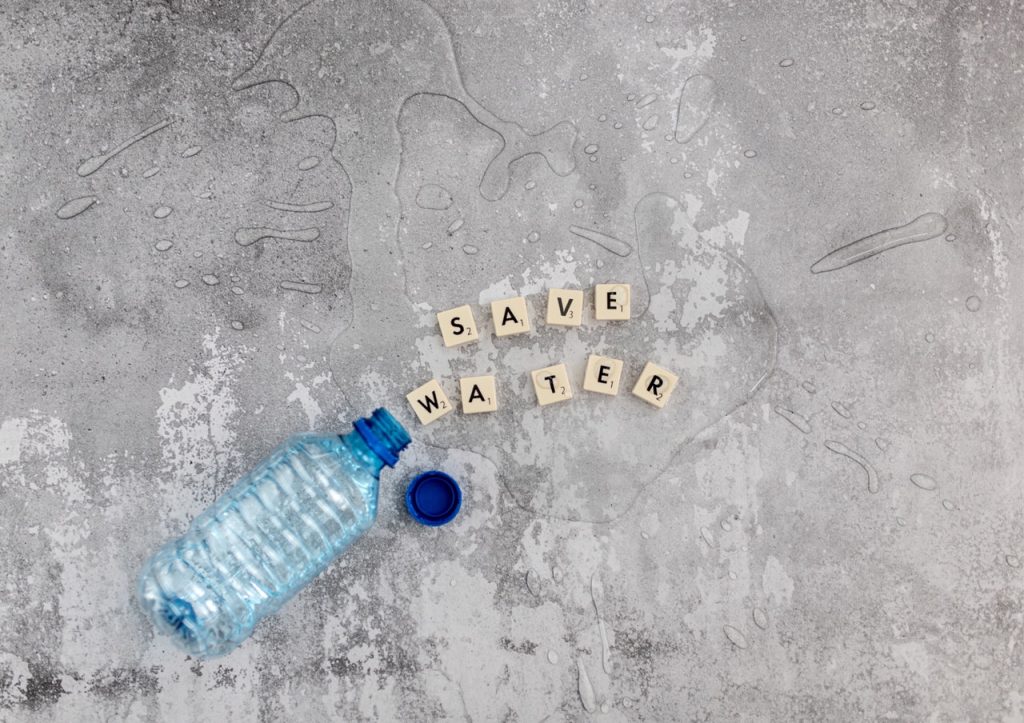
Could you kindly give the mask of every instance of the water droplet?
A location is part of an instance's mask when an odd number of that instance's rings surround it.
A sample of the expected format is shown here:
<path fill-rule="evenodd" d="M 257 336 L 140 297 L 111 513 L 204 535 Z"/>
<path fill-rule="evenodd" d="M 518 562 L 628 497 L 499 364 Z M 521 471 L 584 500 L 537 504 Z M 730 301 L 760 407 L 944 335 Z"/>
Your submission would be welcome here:
<path fill-rule="evenodd" d="M 646 119 L 643 123 L 642 128 L 647 131 L 654 130 L 657 126 L 659 120 L 659 116 L 657 114 L 653 114 Z"/>
<path fill-rule="evenodd" d="M 317 294 L 321 292 L 322 288 L 320 284 L 292 281 L 283 281 L 279 284 L 282 289 L 291 291 L 295 291 L 308 294 Z"/>
<path fill-rule="evenodd" d="M 433 243 L 429 241 L 427 242 L 423 243 L 421 247 L 423 250 L 427 250 L 433 247 Z"/>
<path fill-rule="evenodd" d="M 173 210 L 170 206 L 159 206 L 154 210 L 153 215 L 156 219 L 161 219 L 165 218 L 171 214 Z"/>
<path fill-rule="evenodd" d="M 871 101 L 865 101 L 860 104 L 860 108 L 863 110 L 868 111 L 872 110 L 876 108 L 876 104 Z"/>
<path fill-rule="evenodd" d="M 839 106 L 831 108 L 831 113 L 834 115 L 842 115 L 843 111 L 844 110 L 840 107 Z"/>
<path fill-rule="evenodd" d="M 108 152 L 102 150 L 101 154 L 90 158 L 83 162 L 77 169 L 78 175 L 84 177 L 90 175 L 98 170 L 110 160 L 129 147 L 172 123 L 172 119 L 165 119 L 141 131 Z M 106 148 L 105 144 L 102 148 Z"/>
<path fill-rule="evenodd" d="M 630 255 L 632 251 L 632 246 L 626 242 L 612 236 L 593 230 L 574 225 L 571 225 L 568 230 L 575 235 L 590 241 L 607 250 L 621 257 L 626 257 Z"/>
<path fill-rule="evenodd" d="M 535 570 L 531 569 L 527 572 L 525 580 L 527 587 L 531 594 L 539 597 L 542 592 L 542 583 L 539 575 Z"/>
<path fill-rule="evenodd" d="M 64 220 L 72 218 L 80 214 L 98 202 L 97 196 L 89 195 L 76 198 L 68 201 L 61 206 L 56 212 L 57 217 Z"/>
<path fill-rule="evenodd" d="M 536 186 L 537 185 L 535 181 L 531 180 L 527 181 L 524 185 L 525 190 L 533 190 Z"/>
<path fill-rule="evenodd" d="M 464 244 L 462 250 L 468 255 L 475 255 L 479 253 L 479 249 L 477 246 L 470 244 Z"/>
<path fill-rule="evenodd" d="M 173 247 L 173 242 L 169 240 L 164 239 L 156 242 L 154 245 L 155 250 L 162 252 L 166 251 Z"/>
<path fill-rule="evenodd" d="M 317 227 L 298 229 L 278 229 L 267 227 L 248 227 L 238 229 L 235 234 L 235 242 L 242 246 L 250 246 L 258 241 L 270 239 L 310 242 L 319 238 L 320 231 Z"/>
<path fill-rule="evenodd" d="M 536 243 L 540 237 L 539 233 L 535 231 L 530 231 L 526 238 L 528 242 L 532 243 Z"/>
<path fill-rule="evenodd" d="M 321 160 L 319 157 L 313 156 L 309 156 L 300 160 L 297 164 L 297 168 L 303 171 L 310 170 L 316 167 L 320 164 Z"/>
<path fill-rule="evenodd" d="M 935 335 L 933 333 L 929 332 L 927 333 L 926 333 L 924 338 L 927 343 L 933 343 L 935 339 Z"/>
<path fill-rule="evenodd" d="M 635 100 L 637 94 L 633 93 L 628 93 L 626 96 L 626 100 L 627 102 L 631 102 Z"/>
<path fill-rule="evenodd" d="M 911 482 L 920 489 L 930 491 L 937 489 L 938 484 L 936 480 L 927 474 L 919 473 L 915 473 L 910 476 Z"/>
<path fill-rule="evenodd" d="M 154 176 L 162 170 L 159 166 L 152 166 L 144 171 L 142 175 L 146 179 L 150 178 Z"/>
<path fill-rule="evenodd" d="M 1004 557 L 1006 564 L 1015 569 L 1021 567 L 1021 560 L 1016 555 L 1008 554 Z"/>
<path fill-rule="evenodd" d="M 436 184 L 424 184 L 419 190 L 415 200 L 417 205 L 424 209 L 435 210 L 444 210 L 450 207 L 454 201 L 448 190 L 441 186 Z"/>
<path fill-rule="evenodd" d="M 597 709 L 596 697 L 592 686 L 581 658 L 577 658 L 578 686 L 578 693 L 584 708 L 587 712 L 593 712 Z"/>
<path fill-rule="evenodd" d="M 756 150 L 750 149 L 745 149 L 743 155 L 747 158 L 753 158 L 758 155 Z"/>
<path fill-rule="evenodd" d="M 210 286 L 214 286 L 219 284 L 220 282 L 219 278 L 213 274 L 207 274 L 202 276 L 202 280 L 206 285 Z"/>
<path fill-rule="evenodd" d="M 639 109 L 643 109 L 657 100 L 657 95 L 653 93 L 645 95 L 637 101 L 636 106 Z"/>
<path fill-rule="evenodd" d="M 752 612 L 752 617 L 754 622 L 757 627 L 763 630 L 767 629 L 768 623 L 767 613 L 762 608 L 755 607 Z"/>
<path fill-rule="evenodd" d="M 890 441 L 881 437 L 879 437 L 875 439 L 876 446 L 882 451 L 886 451 L 890 445 Z"/>
<path fill-rule="evenodd" d="M 711 114 L 717 94 L 715 82 L 710 76 L 698 74 L 690 77 L 685 82 L 681 90 L 674 134 L 676 142 L 686 143 L 694 137 L 704 126 Z"/>
<path fill-rule="evenodd" d="M 858 429 L 863 430 L 861 431 L 866 430 L 867 426 L 868 425 L 864 422 L 858 422 L 857 425 Z"/>
<path fill-rule="evenodd" d="M 971 312 L 975 312 L 979 311 L 982 305 L 982 301 L 978 296 L 972 295 L 967 298 L 965 302 L 966 309 Z"/>
<path fill-rule="evenodd" d="M 198 145 L 194 145 L 186 149 L 181 153 L 181 157 L 185 158 L 189 158 L 201 153 L 202 147 Z"/>
<path fill-rule="evenodd" d="M 947 224 L 946 219 L 940 214 L 932 212 L 923 215 L 903 226 L 887 229 L 860 239 L 829 253 L 810 267 L 813 274 L 837 270 L 897 247 L 908 244 L 927 240 L 940 235 L 946 230 Z"/>
<path fill-rule="evenodd" d="M 831 405 L 832 409 L 840 416 L 849 420 L 852 416 L 852 414 L 846 406 L 839 402 L 832 402 Z"/>
<path fill-rule="evenodd" d="M 731 643 L 739 649 L 746 649 L 748 644 L 745 635 L 738 629 L 730 625 L 725 625 L 723 628 L 723 632 Z"/>
<path fill-rule="evenodd" d="M 591 155 L 596 153 L 599 149 L 598 145 L 593 143 L 588 145 L 584 149 L 584 154 Z"/>
<path fill-rule="evenodd" d="M 241 295 L 245 292 L 244 291 L 243 289 L 237 286 L 234 286 L 230 289 L 233 294 L 237 295 Z"/>
<path fill-rule="evenodd" d="M 809 422 L 805 417 L 791 410 L 777 405 L 774 410 L 777 414 L 787 421 L 804 434 L 811 433 L 811 428 Z"/>
<path fill-rule="evenodd" d="M 602 123 L 606 121 L 607 120 L 607 116 L 606 114 L 602 114 L 598 116 L 597 120 Z"/>
<path fill-rule="evenodd" d="M 795 62 L 793 58 L 788 57 L 779 61 L 779 66 L 785 68 L 793 66 Z"/>
<path fill-rule="evenodd" d="M 807 393 L 812 395 L 816 394 L 817 390 L 816 385 L 812 382 L 808 380 L 803 382 L 801 386 Z"/>
<path fill-rule="evenodd" d="M 620 122 L 617 121 L 613 123 L 613 128 L 616 129 L 621 129 L 624 125 Z"/>
<path fill-rule="evenodd" d="M 547 654 L 547 659 L 550 664 L 554 665 L 559 662 L 559 657 L 557 653 L 553 650 L 549 650 Z"/>
<path fill-rule="evenodd" d="M 213 192 L 211 191 L 206 191 L 198 195 L 199 199 L 207 200 L 212 198 L 213 196 Z"/>
<path fill-rule="evenodd" d="M 946 235 L 945 240 L 948 242 L 952 242 L 956 240 L 957 236 L 955 234 L 949 233 L 951 234 Z"/>
<path fill-rule="evenodd" d="M 580 81 L 585 81 L 590 77 L 585 73 L 580 73 L 578 77 Z"/>
<path fill-rule="evenodd" d="M 232 329 L 240 331 L 244 329 L 244 325 L 241 321 L 233 320 L 230 324 Z"/>
<path fill-rule="evenodd" d="M 576 199 L 573 204 L 575 209 L 576 208 L 578 209 L 583 207 L 584 203 L 582 199 Z"/>
<path fill-rule="evenodd" d="M 942 499 L 942 506 L 948 511 L 954 511 L 956 508 L 955 504 L 951 500 L 947 499 Z"/>
<path fill-rule="evenodd" d="M 334 204 L 330 201 L 313 202 L 302 204 L 296 204 L 271 200 L 267 200 L 264 204 L 274 209 L 288 212 L 305 213 L 316 213 L 331 209 Z"/>
<path fill-rule="evenodd" d="M 876 471 L 867 459 L 855 451 L 840 442 L 829 440 L 824 443 L 826 448 L 833 452 L 846 457 L 861 466 L 867 475 L 868 479 L 868 491 L 873 494 L 879 492 L 879 479 Z"/>
<path fill-rule="evenodd" d="M 447 227 L 446 232 L 448 235 L 452 235 L 462 228 L 464 224 L 464 219 L 460 217 L 453 220 L 449 226 Z"/>
<path fill-rule="evenodd" d="M 185 279 L 179 279 L 174 282 L 174 286 L 179 289 L 182 289 L 190 285 L 189 281 Z"/>
<path fill-rule="evenodd" d="M 699 531 L 701 537 L 706 544 L 710 547 L 714 547 L 714 538 L 712 532 L 706 527 L 702 526 Z"/>

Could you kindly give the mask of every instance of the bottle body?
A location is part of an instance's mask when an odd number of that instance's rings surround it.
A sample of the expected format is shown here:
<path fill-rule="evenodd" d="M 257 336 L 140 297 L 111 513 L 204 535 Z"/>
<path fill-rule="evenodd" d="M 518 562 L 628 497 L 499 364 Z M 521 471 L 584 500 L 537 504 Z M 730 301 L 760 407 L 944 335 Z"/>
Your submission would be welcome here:
<path fill-rule="evenodd" d="M 356 430 L 344 436 L 304 434 L 289 438 L 193 521 L 186 535 L 163 546 L 145 565 L 139 579 L 138 595 L 142 607 L 158 628 L 172 635 L 181 648 L 198 656 L 218 655 L 230 651 L 250 635 L 257 622 L 275 611 L 323 570 L 374 523 L 377 513 L 379 475 L 384 464 L 394 464 L 398 453 L 409 441 L 406 431 L 384 410 L 378 410 L 371 419 L 360 420 Z"/>

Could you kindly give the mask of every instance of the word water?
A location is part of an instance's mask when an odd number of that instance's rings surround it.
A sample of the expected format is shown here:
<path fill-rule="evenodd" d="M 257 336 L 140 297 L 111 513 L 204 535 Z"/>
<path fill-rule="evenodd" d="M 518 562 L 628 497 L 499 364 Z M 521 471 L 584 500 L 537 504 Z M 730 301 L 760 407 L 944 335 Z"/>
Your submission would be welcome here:
<path fill-rule="evenodd" d="M 678 383 L 678 375 L 649 360 L 632 386 L 632 394 L 659 409 L 664 408 Z M 561 363 L 531 371 L 531 378 L 538 405 L 543 406 L 571 400 L 573 391 L 569 370 Z M 458 382 L 462 414 L 488 413 L 498 410 L 497 382 L 493 375 L 462 377 Z M 583 390 L 613 397 L 619 393 L 624 360 L 590 354 L 583 375 Z M 454 407 L 438 379 L 432 379 L 405 396 L 422 424 L 430 424 L 453 411 Z M 449 348 L 478 341 L 480 336 L 471 306 L 465 305 L 437 313 L 443 344 Z M 545 322 L 550 325 L 570 327 L 583 325 L 584 294 L 583 290 L 549 289 Z M 520 296 L 491 302 L 495 336 L 500 338 L 529 332 L 531 328 L 526 299 Z M 597 284 L 594 289 L 594 318 L 601 321 L 624 321 L 630 318 L 630 286 L 626 284 Z"/>

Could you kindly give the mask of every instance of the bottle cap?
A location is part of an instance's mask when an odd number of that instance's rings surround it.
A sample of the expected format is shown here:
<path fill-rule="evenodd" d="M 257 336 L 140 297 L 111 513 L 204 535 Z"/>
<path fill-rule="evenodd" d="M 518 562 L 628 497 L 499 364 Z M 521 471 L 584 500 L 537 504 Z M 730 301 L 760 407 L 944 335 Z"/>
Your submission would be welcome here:
<path fill-rule="evenodd" d="M 411 516 L 422 524 L 429 526 L 438 526 L 445 525 L 456 517 L 461 508 L 462 494 L 458 483 L 450 476 L 440 471 L 431 470 L 422 473 L 413 478 L 406 491 L 406 506 Z"/>

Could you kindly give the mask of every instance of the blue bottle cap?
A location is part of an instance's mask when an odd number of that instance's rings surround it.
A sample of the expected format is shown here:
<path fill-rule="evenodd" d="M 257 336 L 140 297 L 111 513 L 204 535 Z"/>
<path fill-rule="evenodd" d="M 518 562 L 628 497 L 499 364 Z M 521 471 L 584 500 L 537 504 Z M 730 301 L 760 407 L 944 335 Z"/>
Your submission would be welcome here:
<path fill-rule="evenodd" d="M 461 509 L 462 494 L 458 483 L 450 476 L 440 471 L 430 470 L 414 477 L 407 488 L 406 497 L 406 506 L 411 516 L 422 524 L 429 526 L 442 526 L 453 520 Z"/>

